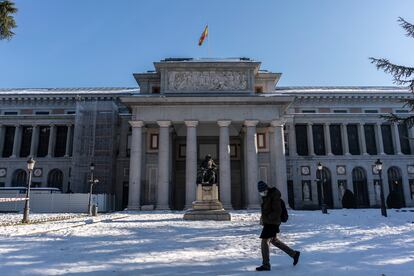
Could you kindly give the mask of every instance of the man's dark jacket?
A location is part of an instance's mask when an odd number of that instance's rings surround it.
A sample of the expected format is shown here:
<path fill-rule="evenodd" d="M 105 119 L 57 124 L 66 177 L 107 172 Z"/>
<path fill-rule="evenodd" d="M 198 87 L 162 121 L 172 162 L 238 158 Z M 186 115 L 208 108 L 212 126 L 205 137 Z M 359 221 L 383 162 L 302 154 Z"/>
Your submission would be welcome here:
<path fill-rule="evenodd" d="M 282 210 L 281 209 L 281 194 L 280 192 L 277 188 L 273 187 L 268 189 L 268 191 L 267 196 L 263 197 L 262 196 L 263 201 L 261 207 L 262 219 L 261 217 L 263 225 L 267 224 L 278 225 L 282 224 L 280 219 Z"/>

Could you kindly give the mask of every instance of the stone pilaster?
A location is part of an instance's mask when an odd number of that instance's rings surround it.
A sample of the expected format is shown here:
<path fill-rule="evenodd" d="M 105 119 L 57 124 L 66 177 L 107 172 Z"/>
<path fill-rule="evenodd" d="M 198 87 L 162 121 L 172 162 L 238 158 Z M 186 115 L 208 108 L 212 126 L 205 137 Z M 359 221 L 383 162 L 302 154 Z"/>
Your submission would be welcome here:
<path fill-rule="evenodd" d="M 224 208 L 228 209 L 232 209 L 231 198 L 231 170 L 230 151 L 229 130 L 229 126 L 232 122 L 228 120 L 223 120 L 217 122 L 220 128 L 220 135 L 219 139 L 220 139 L 219 151 L 220 165 L 219 170 L 220 170 L 219 174 L 220 178 L 219 186 L 220 190 L 220 199 L 222 203 Z"/>
<path fill-rule="evenodd" d="M 192 202 L 196 200 L 197 176 L 197 129 L 198 121 L 184 121 L 187 127 L 186 148 L 186 197 L 185 208 L 188 209 L 192 207 Z"/>
<path fill-rule="evenodd" d="M 243 123 L 246 127 L 246 145 L 247 179 L 246 191 L 247 199 L 247 204 L 248 208 L 259 208 L 259 195 L 257 190 L 258 174 L 258 155 L 256 135 L 256 126 L 259 121 L 255 120 L 247 120 Z"/>
<path fill-rule="evenodd" d="M 158 168 L 157 191 L 157 200 L 156 209 L 161 210 L 166 210 L 170 209 L 169 204 L 169 177 L 170 141 L 169 128 L 171 125 L 171 121 L 157 121 L 159 128 L 159 137 L 158 160 Z"/>
<path fill-rule="evenodd" d="M 130 161 L 129 180 L 129 187 L 128 210 L 140 210 L 141 179 L 142 161 L 142 129 L 145 124 L 141 121 L 129 121 L 130 125 L 132 126 L 131 149 Z"/>
<path fill-rule="evenodd" d="M 281 193 L 282 197 L 286 204 L 288 204 L 287 181 L 287 172 L 285 152 L 284 141 L 284 137 L 283 122 L 275 120 L 270 123 L 273 128 L 274 135 L 273 136 L 274 141 L 273 141 L 271 149 L 271 154 L 274 155 L 275 164 L 272 164 L 272 169 L 276 171 L 276 186 Z"/>

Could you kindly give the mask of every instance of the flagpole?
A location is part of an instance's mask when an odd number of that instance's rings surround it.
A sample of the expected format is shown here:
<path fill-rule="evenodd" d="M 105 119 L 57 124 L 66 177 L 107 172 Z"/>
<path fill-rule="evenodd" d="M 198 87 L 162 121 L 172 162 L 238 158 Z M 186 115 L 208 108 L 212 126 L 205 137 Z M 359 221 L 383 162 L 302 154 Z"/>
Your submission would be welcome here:
<path fill-rule="evenodd" d="M 207 41 L 208 39 L 207 44 L 207 58 L 210 58 L 210 45 L 209 47 L 210 43 L 209 42 L 210 38 L 210 34 L 209 25 L 207 24 L 208 31 L 207 32 Z"/>

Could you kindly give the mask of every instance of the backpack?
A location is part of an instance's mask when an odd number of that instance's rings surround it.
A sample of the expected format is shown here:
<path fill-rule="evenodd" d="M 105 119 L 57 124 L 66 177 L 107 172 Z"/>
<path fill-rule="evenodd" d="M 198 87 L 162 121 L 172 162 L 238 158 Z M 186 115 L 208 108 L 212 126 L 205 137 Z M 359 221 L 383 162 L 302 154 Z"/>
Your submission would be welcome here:
<path fill-rule="evenodd" d="M 281 217 L 280 215 L 281 222 L 286 223 L 288 220 L 288 214 L 285 203 L 282 199 L 280 199 L 281 203 Z"/>

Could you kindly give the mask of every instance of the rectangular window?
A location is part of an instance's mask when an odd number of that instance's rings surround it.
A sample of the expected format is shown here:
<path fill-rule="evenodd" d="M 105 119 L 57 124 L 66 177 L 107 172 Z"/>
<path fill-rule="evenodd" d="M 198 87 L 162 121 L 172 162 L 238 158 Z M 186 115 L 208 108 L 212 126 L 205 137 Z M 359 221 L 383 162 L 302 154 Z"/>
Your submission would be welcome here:
<path fill-rule="evenodd" d="M 399 113 L 409 113 L 409 110 L 397 110 L 394 112 Z"/>
<path fill-rule="evenodd" d="M 365 124 L 364 127 L 365 136 L 367 151 L 368 154 L 372 155 L 376 155 L 377 153 L 377 149 L 375 135 L 375 129 L 374 125 Z"/>
<path fill-rule="evenodd" d="M 334 124 L 329 126 L 330 132 L 331 143 L 332 153 L 335 155 L 343 155 L 342 141 L 341 130 L 340 125 L 336 124 Z"/>
<path fill-rule="evenodd" d="M 300 112 L 305 113 L 316 113 L 316 111 L 314 110 L 303 110 Z"/>
<path fill-rule="evenodd" d="M 356 124 L 348 124 L 347 126 L 347 130 L 348 140 L 349 150 L 350 154 L 354 155 L 358 155 L 360 154 L 359 141 L 358 133 L 358 129 Z"/>
<path fill-rule="evenodd" d="M 5 182 L 0 182 L 0 187 L 5 187 Z"/>
<path fill-rule="evenodd" d="M 13 148 L 15 132 L 15 127 L 13 126 L 6 126 L 5 131 L 5 135 L 4 140 L 2 157 L 6 157 L 6 158 L 11 156 L 13 152 Z"/>
<path fill-rule="evenodd" d="M 378 113 L 378 110 L 364 110 L 365 113 Z"/>
<path fill-rule="evenodd" d="M 62 157 L 64 156 L 66 152 L 67 134 L 67 127 L 65 126 L 57 126 L 56 129 L 56 134 L 55 153 L 54 151 L 55 156 L 53 157 Z"/>
<path fill-rule="evenodd" d="M 20 153 L 20 157 L 27 157 L 30 155 L 31 143 L 33 128 L 30 126 L 24 126 L 22 129 L 22 134 Z"/>
<path fill-rule="evenodd" d="M 411 154 L 410 143 L 409 139 L 408 128 L 406 124 L 399 124 L 398 126 L 399 136 L 400 140 L 401 150 L 403 154 Z"/>
<path fill-rule="evenodd" d="M 308 149 L 307 130 L 307 125 L 295 125 L 295 132 L 296 140 L 297 154 L 301 156 L 305 156 L 308 155 Z"/>
<path fill-rule="evenodd" d="M 76 114 L 76 111 L 70 110 L 72 111 L 67 111 L 66 114 Z"/>
<path fill-rule="evenodd" d="M 5 110 L 4 115 L 18 115 L 18 112 L 16 111 L 6 111 Z"/>
<path fill-rule="evenodd" d="M 391 126 L 388 124 L 384 124 L 382 125 L 381 126 L 381 130 L 383 142 L 384 152 L 387 154 L 394 154 L 393 142 L 391 130 Z"/>
<path fill-rule="evenodd" d="M 325 147 L 324 134 L 324 130 L 323 125 L 319 124 L 315 124 L 312 126 L 313 140 L 314 146 L 314 150 L 316 155 L 325 155 Z"/>
<path fill-rule="evenodd" d="M 257 143 L 258 149 L 265 149 L 266 147 L 266 137 L 265 133 L 257 133 Z"/>
<path fill-rule="evenodd" d="M 150 149 L 153 150 L 157 150 L 159 146 L 159 135 L 154 133 L 152 134 L 150 134 Z"/>
<path fill-rule="evenodd" d="M 35 114 L 38 115 L 49 115 L 50 113 L 50 111 L 36 111 Z"/>
<path fill-rule="evenodd" d="M 333 110 L 333 113 L 348 113 L 348 111 L 346 110 Z"/>
<path fill-rule="evenodd" d="M 48 126 L 40 126 L 39 129 L 39 139 L 37 153 L 37 157 L 45 157 L 48 153 L 48 148 L 50 131 L 50 127 Z"/>

